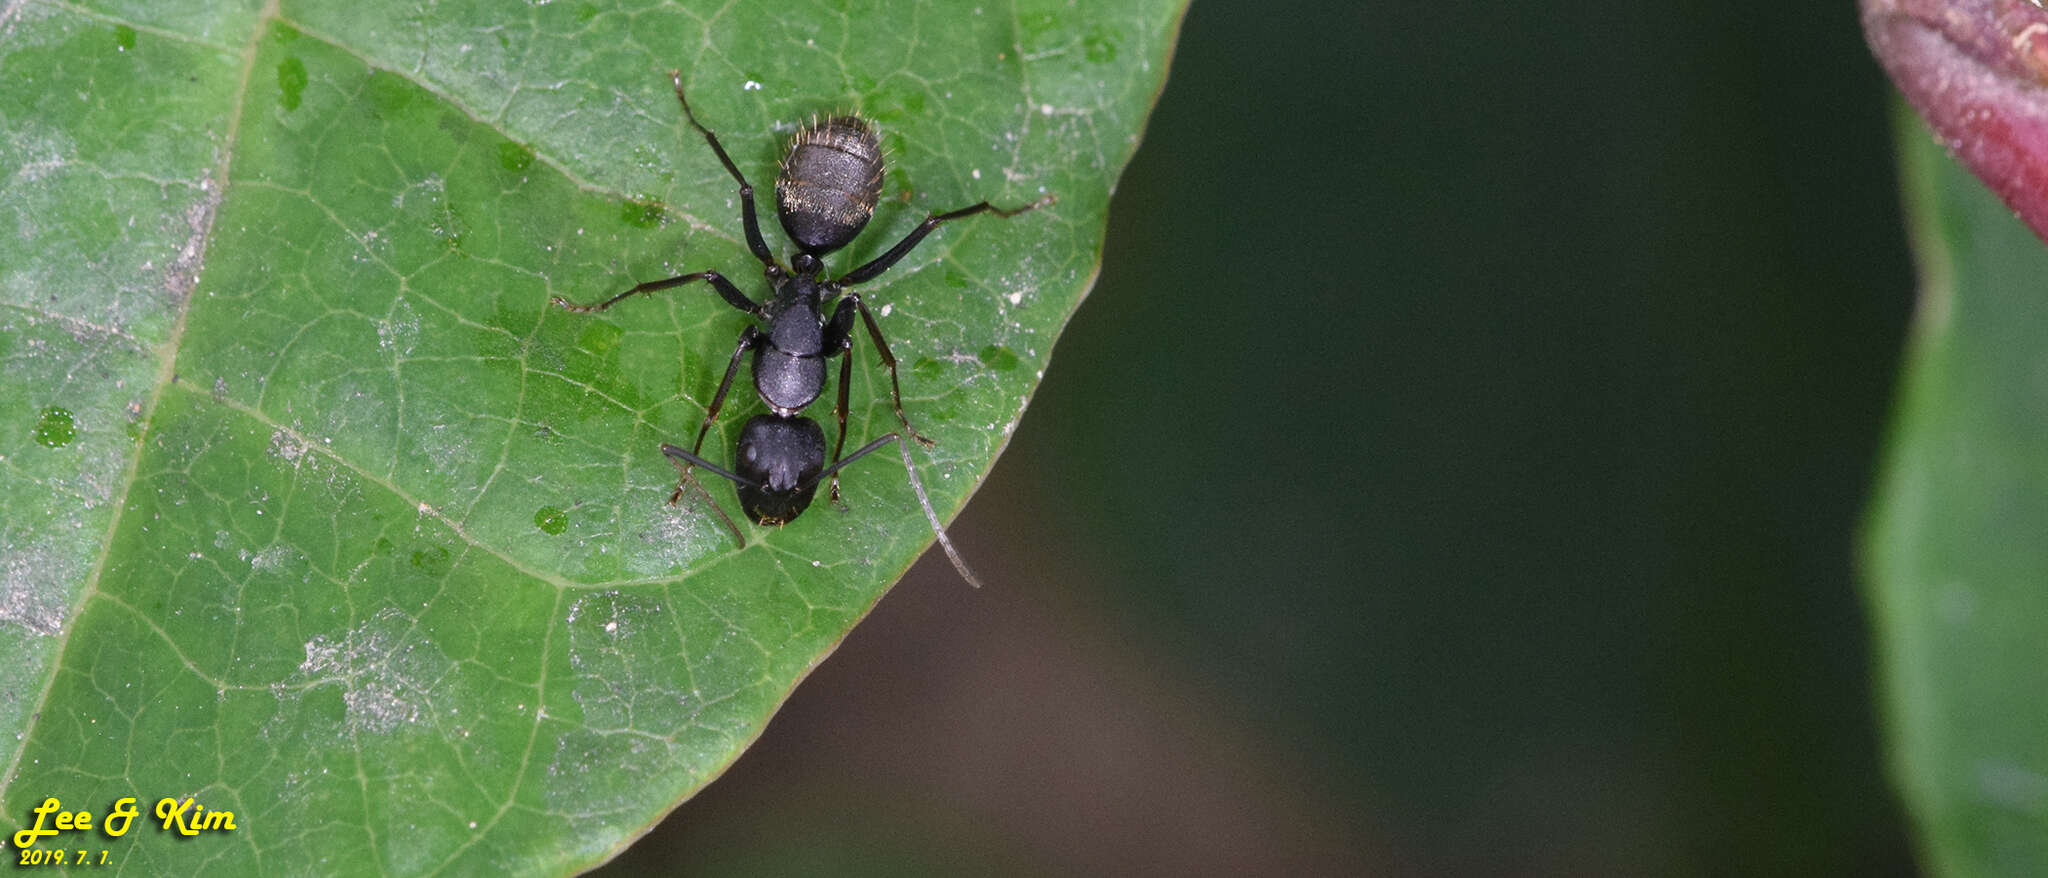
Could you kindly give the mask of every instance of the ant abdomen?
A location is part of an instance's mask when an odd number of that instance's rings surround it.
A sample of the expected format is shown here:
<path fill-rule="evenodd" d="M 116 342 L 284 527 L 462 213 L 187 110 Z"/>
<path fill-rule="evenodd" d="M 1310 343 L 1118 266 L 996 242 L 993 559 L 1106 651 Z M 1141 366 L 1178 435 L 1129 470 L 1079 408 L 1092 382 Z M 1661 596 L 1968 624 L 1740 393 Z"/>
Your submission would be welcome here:
<path fill-rule="evenodd" d="M 852 242 L 875 212 L 885 172 L 878 136 L 872 124 L 857 116 L 837 115 L 806 125 L 796 133 L 781 165 L 776 184 L 778 215 L 785 230 L 803 252 L 822 255 Z"/>

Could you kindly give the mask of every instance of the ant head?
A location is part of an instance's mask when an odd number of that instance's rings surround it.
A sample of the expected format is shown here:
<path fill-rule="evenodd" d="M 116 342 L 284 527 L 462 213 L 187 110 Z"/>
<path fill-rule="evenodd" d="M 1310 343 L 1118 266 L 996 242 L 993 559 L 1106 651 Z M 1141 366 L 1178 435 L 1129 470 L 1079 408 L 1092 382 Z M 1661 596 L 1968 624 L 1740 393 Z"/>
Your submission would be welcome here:
<path fill-rule="evenodd" d="M 757 524 L 765 526 L 782 526 L 800 515 L 808 507 L 815 495 L 817 485 L 813 484 L 789 493 L 769 492 L 744 486 L 739 487 L 737 491 L 742 507 L 750 519 Z"/>
<path fill-rule="evenodd" d="M 858 235 L 874 212 L 882 187 L 884 167 L 878 136 L 872 124 L 857 115 L 837 115 L 805 125 L 796 133 L 784 158 L 776 182 L 778 216 L 786 232 L 805 254 L 823 255 L 846 245 Z"/>
<path fill-rule="evenodd" d="M 822 263 L 818 256 L 808 252 L 800 252 L 791 259 L 791 270 L 796 276 L 806 278 L 815 278 L 823 268 Z"/>
<path fill-rule="evenodd" d="M 813 500 L 825 456 L 825 438 L 821 427 L 808 417 L 784 418 L 763 414 L 750 419 L 741 431 L 734 470 L 747 481 L 736 482 L 740 503 L 749 518 L 762 525 L 781 525 L 799 516 Z"/>

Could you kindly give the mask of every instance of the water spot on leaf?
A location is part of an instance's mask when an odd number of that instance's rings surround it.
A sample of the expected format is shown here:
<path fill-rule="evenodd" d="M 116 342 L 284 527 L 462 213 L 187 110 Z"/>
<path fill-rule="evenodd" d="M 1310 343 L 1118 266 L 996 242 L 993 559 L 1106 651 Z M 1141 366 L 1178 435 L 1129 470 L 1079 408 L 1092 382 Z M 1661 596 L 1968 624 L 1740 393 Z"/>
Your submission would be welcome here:
<path fill-rule="evenodd" d="M 1024 54 L 1029 55 L 1034 46 L 1042 42 L 1042 38 L 1057 33 L 1061 19 L 1051 14 L 1019 16 L 1018 23 L 1027 38 L 1023 47 Z"/>
<path fill-rule="evenodd" d="M 515 173 L 522 172 L 531 166 L 535 158 L 535 153 L 529 148 L 515 142 L 507 141 L 501 143 L 499 147 L 499 158 L 501 166 L 507 170 Z"/>
<path fill-rule="evenodd" d="M 929 378 L 937 376 L 942 370 L 940 363 L 929 357 L 920 357 L 912 364 L 911 371 L 916 375 Z"/>
<path fill-rule="evenodd" d="M 598 322 L 590 322 L 578 337 L 578 346 L 585 351 L 600 356 L 608 355 L 619 346 L 624 331 L 611 324 Z"/>
<path fill-rule="evenodd" d="M 949 268 L 946 272 L 943 278 L 943 282 L 950 287 L 963 289 L 968 287 L 970 283 L 969 279 L 961 272 Z"/>
<path fill-rule="evenodd" d="M 52 406 L 43 409 L 33 432 L 34 439 L 39 444 L 49 448 L 61 448 L 67 445 L 75 438 L 76 432 L 75 422 L 71 413 L 64 409 Z"/>
<path fill-rule="evenodd" d="M 535 526 L 544 532 L 553 535 L 559 535 L 567 529 L 568 523 L 568 518 L 564 510 L 550 506 L 543 506 L 535 513 L 534 520 Z"/>
<path fill-rule="evenodd" d="M 304 91 L 309 81 L 308 72 L 303 62 L 297 56 L 288 56 L 277 66 L 277 80 L 281 90 L 280 103 L 286 111 L 296 110 L 301 104 Z"/>
<path fill-rule="evenodd" d="M 446 547 L 438 545 L 427 545 L 416 549 L 411 553 L 410 564 L 426 575 L 432 577 L 441 577 L 449 571 L 451 554 Z"/>
<path fill-rule="evenodd" d="M 1019 359 L 1013 351 L 1006 347 L 997 345 L 991 345 L 981 349 L 978 355 L 979 361 L 985 366 L 997 371 L 1012 371 L 1019 365 Z"/>
<path fill-rule="evenodd" d="M 133 27 L 126 25 L 117 25 L 114 29 L 114 33 L 117 51 L 124 52 L 131 50 L 136 46 L 137 32 Z"/>
<path fill-rule="evenodd" d="M 576 11 L 576 17 L 579 22 L 588 22 L 594 19 L 599 13 L 599 9 L 594 5 L 586 3 L 579 6 Z"/>
<path fill-rule="evenodd" d="M 1117 56 L 1117 42 L 1099 27 L 1094 29 L 1083 39 L 1084 53 L 1088 61 L 1095 63 L 1106 63 L 1114 60 Z"/>
<path fill-rule="evenodd" d="M 667 222 L 666 207 L 657 200 L 625 201 L 621 209 L 621 220 L 629 225 L 645 229 L 658 228 Z"/>

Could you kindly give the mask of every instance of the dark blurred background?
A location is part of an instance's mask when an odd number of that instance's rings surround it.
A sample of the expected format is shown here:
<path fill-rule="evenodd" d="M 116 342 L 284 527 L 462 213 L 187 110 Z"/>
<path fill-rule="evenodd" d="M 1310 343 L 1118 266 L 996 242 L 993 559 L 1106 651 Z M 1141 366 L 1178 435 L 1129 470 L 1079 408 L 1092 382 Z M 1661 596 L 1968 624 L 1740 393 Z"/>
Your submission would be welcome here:
<path fill-rule="evenodd" d="M 1880 73 L 1863 46 L 1852 2 L 1216 3 L 1190 10 L 1168 88 L 1116 199 L 1100 283 L 1073 322 L 1011 447 L 954 532 L 991 587 L 972 592 L 929 556 L 805 684 L 736 767 L 612 865 L 610 874 L 1058 875 L 1313 874 L 1482 875 L 1882 875 L 1914 872 L 1907 827 L 1883 776 L 1853 556 L 1912 301 Z"/>

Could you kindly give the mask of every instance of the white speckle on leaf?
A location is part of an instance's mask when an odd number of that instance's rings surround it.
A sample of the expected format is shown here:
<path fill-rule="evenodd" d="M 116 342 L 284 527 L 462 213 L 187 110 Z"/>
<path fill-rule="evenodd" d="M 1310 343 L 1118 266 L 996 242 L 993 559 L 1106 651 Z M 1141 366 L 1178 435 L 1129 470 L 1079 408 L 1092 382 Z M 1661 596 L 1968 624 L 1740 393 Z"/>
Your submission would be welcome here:
<path fill-rule="evenodd" d="M 460 430 L 450 428 L 449 424 L 433 424 L 420 436 L 419 443 L 426 456 L 432 472 L 439 474 L 456 473 L 475 462 L 467 439 Z"/>
<path fill-rule="evenodd" d="M 305 658 L 298 670 L 315 683 L 337 683 L 343 687 L 342 698 L 352 732 L 384 734 L 419 721 L 434 685 L 453 668 L 453 663 L 422 635 L 414 621 L 396 608 L 386 608 L 335 641 L 319 635 L 304 644 Z"/>
<path fill-rule="evenodd" d="M 267 451 L 270 455 L 296 467 L 309 447 L 291 431 L 280 427 L 273 434 Z"/>
<path fill-rule="evenodd" d="M 52 128 L 37 130 L 14 137 L 8 151 L 26 159 L 14 170 L 14 176 L 20 183 L 35 183 L 69 166 L 76 151 L 74 142 L 60 130 Z"/>
<path fill-rule="evenodd" d="M 750 91 L 758 91 L 763 88 L 762 84 L 756 81 L 748 80 L 743 85 L 743 90 Z"/>
<path fill-rule="evenodd" d="M 685 651 L 673 621 L 665 618 L 668 608 L 658 597 L 637 593 L 606 591 L 579 597 L 570 611 L 567 626 L 569 664 L 574 674 L 569 693 L 582 707 L 586 727 L 603 730 L 668 728 L 686 720 L 688 696 L 677 688 L 669 658 Z M 648 662 L 648 656 L 665 656 L 660 661 Z"/>
<path fill-rule="evenodd" d="M 392 196 L 391 204 L 394 209 L 403 209 L 407 204 L 410 192 L 420 190 L 428 196 L 430 203 L 439 204 L 445 190 L 445 182 L 436 174 L 429 174 L 426 178 L 399 191 Z"/>
<path fill-rule="evenodd" d="M 295 549 L 282 545 L 274 545 L 256 554 L 250 562 L 253 571 L 266 571 L 278 568 L 298 554 Z"/>
<path fill-rule="evenodd" d="M 702 508 L 702 498 L 686 496 L 683 502 L 673 506 L 662 505 L 641 535 L 646 551 L 631 551 L 624 553 L 633 576 L 659 576 L 672 574 L 718 548 L 719 541 L 729 539 L 709 511 Z"/>
<path fill-rule="evenodd" d="M 184 220 L 189 234 L 172 263 L 166 267 L 163 284 L 177 302 L 183 302 L 196 285 L 207 238 L 224 194 L 209 175 L 198 180 L 202 197 L 185 212 Z"/>
<path fill-rule="evenodd" d="M 393 352 L 401 358 L 411 354 L 420 332 L 420 320 L 417 313 L 404 298 L 400 298 L 395 302 L 388 317 L 377 322 L 376 328 L 380 351 Z"/>
<path fill-rule="evenodd" d="M 62 633 L 65 618 L 65 587 L 82 572 L 78 563 L 64 558 L 55 548 L 47 544 L 37 544 L 21 548 L 10 548 L 0 566 L 0 623 L 14 623 L 37 635 L 50 636 Z"/>

